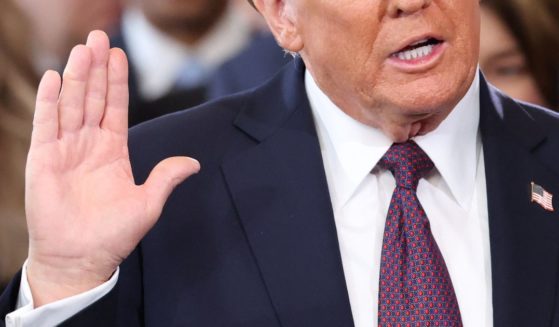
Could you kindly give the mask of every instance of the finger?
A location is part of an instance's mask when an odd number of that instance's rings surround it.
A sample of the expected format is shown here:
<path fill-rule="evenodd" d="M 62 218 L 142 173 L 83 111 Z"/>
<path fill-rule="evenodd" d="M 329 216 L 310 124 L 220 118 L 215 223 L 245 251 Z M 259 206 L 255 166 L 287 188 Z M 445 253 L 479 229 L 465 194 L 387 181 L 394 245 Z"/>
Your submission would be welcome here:
<path fill-rule="evenodd" d="M 120 49 L 114 48 L 110 50 L 108 66 L 108 85 L 105 112 L 101 124 L 102 128 L 121 134 L 126 135 L 128 130 L 128 65 L 125 53 Z"/>
<path fill-rule="evenodd" d="M 63 75 L 62 90 L 59 102 L 59 117 L 61 134 L 75 131 L 81 127 L 83 122 L 83 115 L 85 96 L 91 61 L 91 50 L 87 47 L 83 45 L 79 45 L 73 48 Z"/>
<path fill-rule="evenodd" d="M 84 125 L 91 126 L 99 126 L 105 109 L 105 101 L 107 93 L 107 67 L 109 55 L 109 40 L 106 34 L 101 31 L 92 31 L 89 35 L 86 46 L 90 48 L 92 56 L 91 62 L 91 66 L 87 83 L 85 102 Z"/>
<path fill-rule="evenodd" d="M 58 101 L 61 84 L 61 77 L 56 71 L 46 71 L 42 78 L 37 91 L 36 105 L 33 122 L 32 144 L 39 144 L 51 142 L 57 140 L 59 131 L 58 118 Z"/>
<path fill-rule="evenodd" d="M 200 170 L 200 163 L 194 159 L 186 157 L 171 157 L 162 161 L 153 169 L 145 183 L 142 187 L 144 188 L 146 193 L 148 217 L 157 218 L 161 213 L 163 207 L 167 199 L 175 187 L 185 180 L 188 177 L 196 173 Z"/>

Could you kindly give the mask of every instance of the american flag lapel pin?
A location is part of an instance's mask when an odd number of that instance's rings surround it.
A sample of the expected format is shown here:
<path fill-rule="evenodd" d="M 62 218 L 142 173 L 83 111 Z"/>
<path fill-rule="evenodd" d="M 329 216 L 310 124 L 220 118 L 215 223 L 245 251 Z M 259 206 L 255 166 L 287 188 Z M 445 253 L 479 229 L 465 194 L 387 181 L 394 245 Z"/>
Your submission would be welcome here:
<path fill-rule="evenodd" d="M 552 201 L 553 195 L 545 190 L 543 187 L 533 182 L 531 182 L 531 202 L 535 202 L 541 206 L 543 208 L 548 211 L 553 212 L 554 210 Z"/>

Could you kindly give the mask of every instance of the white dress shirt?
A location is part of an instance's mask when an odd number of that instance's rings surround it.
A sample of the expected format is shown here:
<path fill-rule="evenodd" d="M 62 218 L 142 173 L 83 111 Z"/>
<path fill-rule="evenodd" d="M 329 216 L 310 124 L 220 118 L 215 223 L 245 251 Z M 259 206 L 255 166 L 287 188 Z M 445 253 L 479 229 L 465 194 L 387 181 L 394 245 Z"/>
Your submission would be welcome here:
<path fill-rule="evenodd" d="M 161 97 L 172 90 L 182 68 L 188 65 L 190 60 L 195 60 L 197 65 L 201 65 L 208 75 L 220 65 L 241 51 L 250 41 L 252 31 L 250 25 L 242 15 L 230 5 L 219 22 L 212 30 L 193 46 L 189 47 L 167 35 L 151 24 L 139 9 L 132 8 L 125 11 L 122 20 L 122 35 L 127 48 L 127 54 L 137 74 L 139 91 L 144 99 L 151 100 Z"/>
<path fill-rule="evenodd" d="M 33 327 L 47 327 L 56 326 L 98 300 L 111 291 L 117 282 L 119 274 L 118 268 L 109 281 L 95 288 L 83 293 L 54 302 L 45 305 L 38 308 L 34 308 L 33 298 L 27 278 L 27 261 L 23 266 L 19 292 L 16 306 L 17 310 L 7 315 L 5 321 L 7 327 L 22 327 L 26 326 Z"/>
<path fill-rule="evenodd" d="M 483 155 L 479 131 L 479 76 L 475 80 L 466 95 L 436 130 L 414 139 L 433 161 L 436 169 L 418 183 L 417 195 L 429 219 L 433 235 L 444 257 L 457 296 L 464 327 L 492 327 L 492 303 L 489 234 Z M 305 82 L 320 142 L 323 160 L 331 197 L 346 282 L 354 320 L 356 327 L 366 327 L 377 326 L 379 272 L 384 228 L 388 207 L 396 182 L 389 171 L 380 169 L 376 165 L 393 142 L 379 130 L 360 123 L 345 114 L 321 91 L 307 70 Z"/>
<path fill-rule="evenodd" d="M 457 296 L 464 327 L 492 327 L 492 301 L 489 233 L 483 155 L 479 130 L 479 76 L 475 80 L 466 95 L 437 129 L 424 136 L 416 137 L 415 141 L 429 156 L 435 165 L 434 171 L 419 182 L 417 195 L 430 221 L 432 232 L 445 260 Z M 311 75 L 307 72 L 305 78 L 306 87 L 318 134 L 334 213 L 342 260 L 355 326 L 362 327 L 377 326 L 379 267 L 384 226 L 390 199 L 395 187 L 395 180 L 389 171 L 376 168 L 377 163 L 393 142 L 378 130 L 360 123 L 345 114 L 318 88 Z M 118 272 L 106 283 L 88 292 L 34 309 L 24 266 L 18 302 L 18 309 L 6 317 L 7 327 L 20 326 L 43 326 L 43 322 L 48 321 L 50 325 L 61 322 L 97 300 L 113 288 L 118 278 Z"/>

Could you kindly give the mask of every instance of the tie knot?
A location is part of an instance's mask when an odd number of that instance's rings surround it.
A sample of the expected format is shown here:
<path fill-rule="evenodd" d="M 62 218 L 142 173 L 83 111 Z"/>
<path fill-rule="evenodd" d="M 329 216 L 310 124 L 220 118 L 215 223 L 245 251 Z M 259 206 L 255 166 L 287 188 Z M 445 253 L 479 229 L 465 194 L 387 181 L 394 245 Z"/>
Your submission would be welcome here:
<path fill-rule="evenodd" d="M 394 143 L 381 159 L 379 164 L 382 168 L 390 170 L 396 180 L 397 185 L 400 187 L 416 190 L 420 178 L 433 169 L 434 165 L 426 153 L 413 141 L 407 141 L 403 143 Z"/>

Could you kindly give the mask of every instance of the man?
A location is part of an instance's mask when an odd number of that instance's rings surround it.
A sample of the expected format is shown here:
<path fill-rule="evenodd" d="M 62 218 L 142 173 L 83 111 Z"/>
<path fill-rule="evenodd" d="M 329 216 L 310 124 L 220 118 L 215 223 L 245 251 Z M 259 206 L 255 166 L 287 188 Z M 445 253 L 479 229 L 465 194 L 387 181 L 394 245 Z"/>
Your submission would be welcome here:
<path fill-rule="evenodd" d="M 224 62 L 239 53 L 250 41 L 252 30 L 248 23 L 243 20 L 244 16 L 227 0 L 191 0 L 171 1 L 149 0 L 133 0 L 126 4 L 120 30 L 111 39 L 112 45 L 123 49 L 130 59 L 129 97 L 129 125 L 132 126 L 164 114 L 195 106 L 207 100 L 207 87 L 214 70 Z"/>
<path fill-rule="evenodd" d="M 126 61 L 120 50 L 109 50 L 105 36 L 93 32 L 86 46 L 78 46 L 70 58 L 59 100 L 60 78 L 48 71 L 39 90 L 34 134 L 28 162 L 27 207 L 31 248 L 20 291 L 17 278 L 0 302 L 2 314 L 21 307 L 7 318 L 9 324 L 40 318 L 55 324 L 70 316 L 65 325 L 232 326 L 382 326 L 398 325 L 501 326 L 559 326 L 558 293 L 559 223 L 552 194 L 559 192 L 556 168 L 559 120 L 556 114 L 516 102 L 488 87 L 477 73 L 479 6 L 475 1 L 422 0 L 361 1 L 317 0 L 255 0 L 282 48 L 299 53 L 297 63 L 260 88 L 188 112 L 171 115 L 132 130 L 126 147 Z M 182 156 L 198 158 L 203 170 L 181 185 L 181 181 L 200 169 L 197 162 Z M 138 187 L 133 183 L 128 154 L 131 159 Z M 403 244 L 410 252 L 389 252 Z M 403 169 L 394 167 L 401 160 Z"/>

